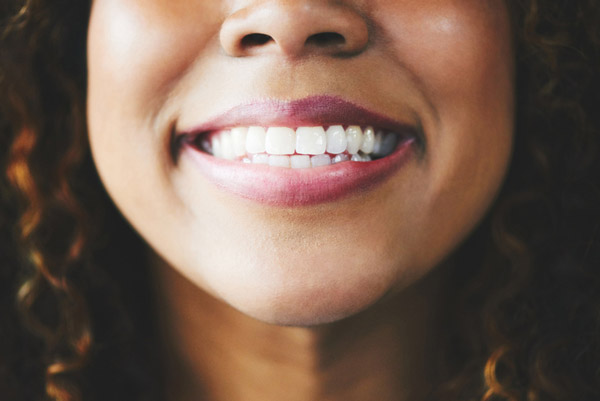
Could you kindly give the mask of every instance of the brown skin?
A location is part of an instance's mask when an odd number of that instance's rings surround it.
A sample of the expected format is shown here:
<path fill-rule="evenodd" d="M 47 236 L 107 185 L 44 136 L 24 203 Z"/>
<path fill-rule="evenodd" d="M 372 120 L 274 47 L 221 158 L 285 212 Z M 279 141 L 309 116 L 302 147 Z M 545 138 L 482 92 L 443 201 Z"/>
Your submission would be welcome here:
<path fill-rule="evenodd" d="M 159 258 L 153 255 L 153 262 L 159 274 L 162 311 L 161 322 L 167 346 L 169 400 L 195 401 L 199 399 L 215 401 L 245 401 L 274 400 L 302 401 L 313 400 L 380 401 L 391 400 L 395 401 L 423 399 L 432 386 L 433 374 L 429 369 L 436 362 L 436 315 L 430 306 L 435 305 L 440 282 L 439 274 L 432 273 L 399 294 L 345 320 L 316 327 L 280 327 L 265 323 L 247 316 L 202 291 Z"/>
<path fill-rule="evenodd" d="M 166 262 L 159 265 L 170 336 L 191 383 L 208 381 L 209 399 L 283 399 L 281 394 L 303 400 L 324 399 L 406 399 L 418 393 L 424 372 L 415 361 L 424 361 L 426 346 L 422 340 L 430 325 L 422 316 L 432 316 L 433 296 L 433 279 L 426 274 L 439 265 L 480 220 L 494 199 L 508 166 L 512 146 L 514 93 L 513 59 L 507 10 L 500 0 L 412 0 L 276 1 L 103 0 L 94 2 L 88 39 L 88 109 L 90 140 L 95 162 L 106 188 L 127 219 Z M 185 156 L 175 162 L 169 151 L 170 127 L 195 125 L 242 102 L 264 98 L 293 99 L 322 94 L 336 95 L 399 120 L 422 121 L 427 145 L 423 157 L 414 157 L 380 187 L 335 202 L 308 207 L 278 208 L 243 200 L 214 187 Z M 343 58 L 334 56 L 339 49 L 303 46 L 309 34 L 333 31 L 348 38 Z M 248 31 L 270 35 L 275 41 L 257 48 L 243 48 L 240 40 Z M 356 374 L 355 387 L 338 384 Z M 321 367 L 325 360 L 336 360 L 327 370 Z M 192 387 L 186 397 L 194 399 L 198 390 Z"/>

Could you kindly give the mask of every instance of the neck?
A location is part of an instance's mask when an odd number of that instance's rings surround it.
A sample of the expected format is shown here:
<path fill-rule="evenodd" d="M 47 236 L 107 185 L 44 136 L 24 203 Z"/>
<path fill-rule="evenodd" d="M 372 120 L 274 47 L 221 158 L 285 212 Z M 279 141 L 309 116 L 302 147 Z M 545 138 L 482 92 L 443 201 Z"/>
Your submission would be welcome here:
<path fill-rule="evenodd" d="M 399 294 L 357 315 L 342 321 L 317 327 L 281 327 L 260 322 L 245 315 L 207 294 L 164 263 L 158 261 L 157 269 L 160 282 L 161 302 L 165 340 L 169 343 L 168 380 L 170 401 L 206 400 L 211 401 L 231 401 L 278 400 L 305 401 L 318 399 L 330 401 L 343 400 L 379 401 L 424 399 L 425 389 L 429 388 L 427 367 L 432 359 L 431 336 L 437 284 L 438 280 L 430 276 Z"/>

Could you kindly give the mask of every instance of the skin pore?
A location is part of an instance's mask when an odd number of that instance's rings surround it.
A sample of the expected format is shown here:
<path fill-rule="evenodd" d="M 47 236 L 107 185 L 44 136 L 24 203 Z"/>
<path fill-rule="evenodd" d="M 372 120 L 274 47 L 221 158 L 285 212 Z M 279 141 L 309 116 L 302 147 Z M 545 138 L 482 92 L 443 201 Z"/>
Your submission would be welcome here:
<path fill-rule="evenodd" d="M 426 365 L 433 363 L 431 341 L 439 266 L 484 216 L 500 187 L 510 159 L 513 130 L 514 79 L 509 16 L 501 0 L 199 0 L 98 0 L 93 3 L 88 39 L 88 115 L 91 150 L 101 179 L 118 208 L 158 256 L 153 257 L 159 279 L 158 296 L 164 308 L 163 323 L 172 351 L 170 392 L 173 400 L 353 400 L 418 400 L 427 389 Z M 173 147 L 173 135 L 204 123 L 236 106 L 263 101 L 287 102 L 312 96 L 334 96 L 422 130 L 423 150 L 414 149 L 405 162 L 382 183 L 329 202 L 300 206 L 275 206 L 246 199 L 218 188 L 194 162 L 193 149 Z M 308 41 L 312 35 L 333 32 L 345 40 Z M 247 40 L 249 34 L 270 38 L 266 41 Z"/>

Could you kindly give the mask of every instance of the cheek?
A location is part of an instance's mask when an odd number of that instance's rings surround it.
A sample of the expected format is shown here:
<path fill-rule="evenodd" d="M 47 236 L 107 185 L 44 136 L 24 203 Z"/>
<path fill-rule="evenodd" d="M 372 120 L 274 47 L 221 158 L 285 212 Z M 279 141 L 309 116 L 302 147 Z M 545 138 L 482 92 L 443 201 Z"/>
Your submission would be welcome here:
<path fill-rule="evenodd" d="M 116 203 L 141 220 L 145 219 L 144 213 L 154 214 L 155 210 L 145 211 L 149 194 L 164 200 L 164 204 L 174 204 L 177 200 L 160 188 L 168 188 L 173 166 L 168 144 L 169 139 L 164 133 L 164 122 L 158 119 L 173 87 L 197 60 L 211 37 L 218 31 L 217 19 L 209 5 L 186 7 L 187 1 L 97 0 L 93 4 L 88 33 L 88 89 L 87 106 L 90 142 L 94 159 L 100 175 Z M 154 187 L 150 187 L 149 180 L 155 180 Z"/>
<path fill-rule="evenodd" d="M 380 15 L 388 28 L 384 33 L 392 43 L 397 62 L 403 64 L 433 104 L 437 115 L 423 123 L 428 136 L 427 153 L 423 162 L 422 177 L 413 181 L 417 183 L 413 191 L 425 194 L 413 209 L 420 220 L 414 224 L 418 228 L 408 240 L 418 249 L 418 244 L 428 244 L 428 249 L 437 249 L 438 258 L 452 249 L 484 215 L 500 187 L 510 159 L 513 139 L 514 103 L 514 70 L 509 19 L 505 7 L 500 1 L 455 1 L 407 2 L 395 12 Z M 422 252 L 416 256 L 419 265 L 430 265 L 435 255 Z"/>
<path fill-rule="evenodd" d="M 128 105 L 129 111 L 141 114 L 147 114 L 161 107 L 173 86 L 197 59 L 218 30 L 218 18 L 212 8 L 195 6 L 184 9 L 185 1 L 175 0 L 168 2 L 129 0 L 104 0 L 94 2 L 90 19 L 88 42 L 89 89 L 91 98 L 100 97 L 105 101 L 115 97 L 126 98 L 118 103 Z"/>
<path fill-rule="evenodd" d="M 408 2 L 414 6 L 404 6 L 396 12 L 390 10 L 384 15 L 380 16 L 387 28 L 383 33 L 393 43 L 394 55 L 398 62 L 414 73 L 414 77 L 420 84 L 430 99 L 434 99 L 440 115 L 450 112 L 460 112 L 458 106 L 466 102 L 476 104 L 483 100 L 485 104 L 489 104 L 489 95 L 500 88 L 505 96 L 507 89 L 512 91 L 512 65 L 506 61 L 513 58 L 510 42 L 510 27 L 508 13 L 503 3 L 496 1 L 463 0 L 458 2 L 446 1 Z M 499 97 L 498 103 L 505 102 L 504 97 Z"/>

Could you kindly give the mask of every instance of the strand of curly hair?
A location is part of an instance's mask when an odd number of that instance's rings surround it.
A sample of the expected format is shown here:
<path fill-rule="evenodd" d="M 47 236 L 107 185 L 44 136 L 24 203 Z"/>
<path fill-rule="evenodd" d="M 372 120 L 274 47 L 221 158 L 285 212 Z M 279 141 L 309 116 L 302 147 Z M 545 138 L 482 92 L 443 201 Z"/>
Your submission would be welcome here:
<path fill-rule="evenodd" d="M 85 300 L 69 277 L 70 270 L 76 268 L 81 262 L 89 230 L 86 226 L 89 219 L 73 190 L 71 179 L 85 156 L 85 125 L 80 90 L 72 79 L 62 69 L 60 55 L 56 56 L 55 64 L 47 63 L 46 77 L 27 69 L 36 66 L 35 52 L 19 51 L 13 47 L 13 56 L 21 56 L 24 62 L 18 68 L 26 68 L 25 76 L 43 79 L 52 78 L 55 87 L 47 89 L 58 104 L 62 99 L 69 108 L 65 118 L 52 118 L 46 104 L 41 103 L 43 95 L 17 81 L 8 82 L 6 77 L 15 75 L 16 71 L 9 71 L 10 65 L 3 63 L 2 86 L 12 108 L 2 113 L 12 123 L 11 130 L 16 133 L 9 150 L 5 170 L 9 182 L 19 195 L 22 208 L 18 225 L 18 238 L 24 257 L 23 264 L 29 267 L 29 276 L 18 289 L 17 302 L 25 325 L 44 341 L 46 349 L 45 387 L 47 396 L 56 401 L 76 401 L 81 399 L 77 386 L 68 377 L 85 365 L 92 342 L 92 331 Z M 27 0 L 2 29 L 2 44 L 29 44 L 31 51 L 47 44 L 40 35 L 24 38 L 33 25 L 42 32 L 47 31 L 49 41 L 61 41 L 60 32 L 52 31 L 50 15 L 40 12 L 42 2 Z M 57 117 L 64 113 L 63 105 L 58 105 Z M 47 160 L 54 155 L 60 155 L 59 160 Z M 49 84 L 45 83 L 36 89 L 48 88 Z M 56 133 L 63 133 L 64 137 L 58 137 Z M 48 116 L 45 121 L 38 116 Z"/>

